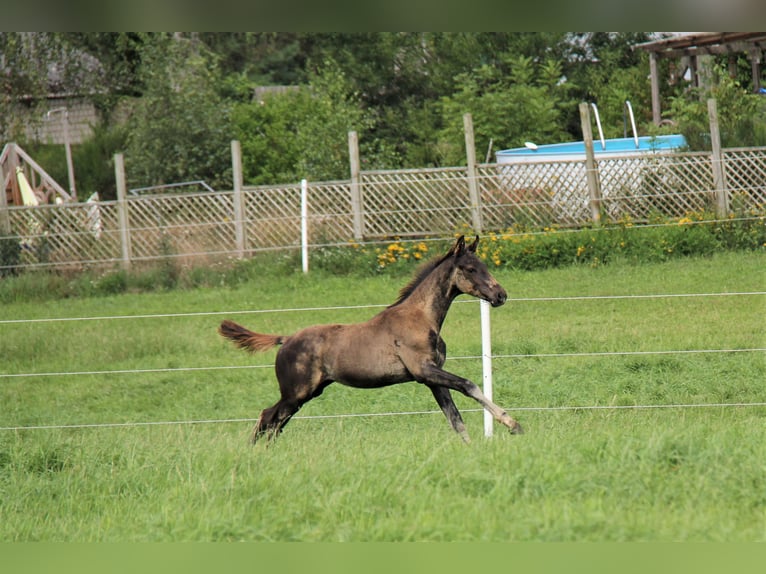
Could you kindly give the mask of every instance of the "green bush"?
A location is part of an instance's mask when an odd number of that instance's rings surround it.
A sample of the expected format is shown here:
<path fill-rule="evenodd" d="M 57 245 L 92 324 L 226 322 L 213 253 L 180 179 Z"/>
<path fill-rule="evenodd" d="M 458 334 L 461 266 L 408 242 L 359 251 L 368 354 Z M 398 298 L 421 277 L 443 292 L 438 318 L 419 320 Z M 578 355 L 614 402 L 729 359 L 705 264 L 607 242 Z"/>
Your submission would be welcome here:
<path fill-rule="evenodd" d="M 763 219 L 717 221 L 713 220 L 683 218 L 676 222 L 662 225 L 637 227 L 624 225 L 576 230 L 575 231 L 548 229 L 540 233 L 515 233 L 511 230 L 503 234 L 489 234 L 479 252 L 490 264 L 528 270 L 548 268 L 571 264 L 598 266 L 617 260 L 625 260 L 635 263 L 646 263 L 664 261 L 678 257 L 703 256 L 730 249 L 747 250 L 765 249 L 766 243 L 766 226 Z"/>
<path fill-rule="evenodd" d="M 737 218 L 722 221 L 713 219 L 710 214 L 696 214 L 672 222 L 635 227 L 628 218 L 617 225 L 573 230 L 560 229 L 549 227 L 538 233 L 512 227 L 501 233 L 491 232 L 483 236 L 477 253 L 491 267 L 508 267 L 521 270 L 534 270 L 573 265 L 587 265 L 595 267 L 615 261 L 628 261 L 634 263 L 650 263 L 691 256 L 706 256 L 725 250 L 762 250 L 766 248 L 766 221 L 763 217 Z M 355 257 L 367 262 L 355 262 L 356 268 L 373 268 L 379 271 L 405 267 L 411 269 L 411 263 L 418 260 L 412 256 L 417 244 L 394 241 L 369 253 L 358 248 L 337 248 L 345 250 L 345 255 L 335 254 L 335 259 Z"/>
<path fill-rule="evenodd" d="M 128 274 L 124 271 L 115 271 L 103 275 L 95 284 L 97 294 L 110 295 L 118 294 L 126 291 L 128 287 Z"/>
<path fill-rule="evenodd" d="M 764 128 L 766 117 L 766 98 L 759 94 L 754 94 L 730 76 L 724 68 L 719 67 L 715 69 L 718 80 L 714 87 L 708 90 L 696 88 L 687 91 L 671 99 L 667 114 L 675 122 L 686 139 L 691 150 L 709 150 L 711 146 L 707 98 L 714 98 L 717 103 L 719 126 L 722 147 L 745 147 L 766 145 L 766 128 Z"/>
<path fill-rule="evenodd" d="M 21 256 L 21 249 L 18 236 L 2 236 L 0 239 L 0 277 L 12 276 L 17 274 Z"/>

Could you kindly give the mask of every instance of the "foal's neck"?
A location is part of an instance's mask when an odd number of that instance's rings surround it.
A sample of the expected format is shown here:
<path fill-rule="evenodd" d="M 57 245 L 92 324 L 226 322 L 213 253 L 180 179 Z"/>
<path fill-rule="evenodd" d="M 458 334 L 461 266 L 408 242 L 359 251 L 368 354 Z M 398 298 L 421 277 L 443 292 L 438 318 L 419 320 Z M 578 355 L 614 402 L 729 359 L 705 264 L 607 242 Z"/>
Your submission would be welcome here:
<path fill-rule="evenodd" d="M 452 302 L 459 293 L 449 275 L 452 269 L 451 265 L 445 262 L 437 266 L 415 289 L 407 299 L 408 303 L 422 308 L 426 313 L 431 321 L 440 329 Z"/>

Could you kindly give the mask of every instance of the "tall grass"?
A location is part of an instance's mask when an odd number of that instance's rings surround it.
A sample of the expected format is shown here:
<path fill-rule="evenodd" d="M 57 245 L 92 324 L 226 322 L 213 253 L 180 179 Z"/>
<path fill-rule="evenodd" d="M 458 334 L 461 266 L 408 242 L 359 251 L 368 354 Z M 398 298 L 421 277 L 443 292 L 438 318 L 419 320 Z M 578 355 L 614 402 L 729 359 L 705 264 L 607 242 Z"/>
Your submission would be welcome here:
<path fill-rule="evenodd" d="M 477 404 L 456 396 L 474 440 L 468 447 L 452 432 L 427 391 L 414 383 L 367 392 L 332 384 L 321 397 L 307 404 L 274 445 L 247 446 L 252 420 L 278 396 L 270 354 L 249 356 L 230 347 L 214 333 L 221 315 L 0 324 L 1 373 L 61 373 L 55 376 L 0 377 L 0 428 L 125 423 L 121 426 L 1 430 L 0 440 L 0 541 L 123 541 L 218 540 L 385 541 L 578 541 L 766 541 L 766 407 L 666 406 L 763 402 L 766 371 L 763 352 L 662 354 L 651 352 L 766 348 L 765 296 L 560 300 L 528 300 L 548 297 L 764 291 L 763 253 L 729 253 L 707 258 L 638 265 L 578 266 L 532 272 L 503 268 L 495 272 L 513 300 L 492 312 L 495 398 L 526 426 L 525 436 L 510 436 L 497 425 L 493 439 L 485 440 Z M 219 312 L 261 331 L 288 333 L 310 323 L 363 320 L 377 311 L 376 307 L 246 314 L 253 310 L 389 304 L 405 279 L 392 275 L 353 277 L 311 272 L 270 278 L 256 275 L 233 286 L 15 303 L 0 305 L 0 320 Z M 471 357 L 480 353 L 478 304 L 455 303 L 443 328 L 449 357 Z M 480 359 L 452 358 L 446 368 L 481 382 Z M 186 371 L 182 367 L 255 366 L 264 368 Z M 135 426 L 131 423 L 228 420 Z M 128 373 L 62 374 L 119 369 Z M 626 351 L 648 354 L 590 355 Z M 320 417 L 372 413 L 382 416 Z"/>
<path fill-rule="evenodd" d="M 480 440 L 467 447 L 438 429 L 441 422 L 431 415 L 402 420 L 297 421 L 276 446 L 247 448 L 244 434 L 236 425 L 25 433 L 3 439 L 3 540 L 104 541 L 230 540 L 271 541 L 693 541 L 763 541 L 766 482 L 763 466 L 766 454 L 763 413 L 718 409 L 701 411 L 533 414 L 524 418 L 533 431 L 521 438 L 501 434 L 489 441 Z M 468 413 L 468 424 L 477 427 L 479 416 Z"/>

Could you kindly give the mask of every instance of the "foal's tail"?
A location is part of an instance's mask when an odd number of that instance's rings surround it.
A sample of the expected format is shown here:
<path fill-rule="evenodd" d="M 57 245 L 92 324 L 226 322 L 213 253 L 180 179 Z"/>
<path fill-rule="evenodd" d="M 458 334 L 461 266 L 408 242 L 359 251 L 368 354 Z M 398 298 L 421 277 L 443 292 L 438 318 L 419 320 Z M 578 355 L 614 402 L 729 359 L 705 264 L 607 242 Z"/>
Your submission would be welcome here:
<path fill-rule="evenodd" d="M 220 335 L 233 341 L 238 347 L 253 352 L 265 351 L 277 345 L 281 345 L 286 341 L 288 337 L 255 333 L 240 325 L 230 320 L 224 320 L 221 324 L 218 331 Z"/>

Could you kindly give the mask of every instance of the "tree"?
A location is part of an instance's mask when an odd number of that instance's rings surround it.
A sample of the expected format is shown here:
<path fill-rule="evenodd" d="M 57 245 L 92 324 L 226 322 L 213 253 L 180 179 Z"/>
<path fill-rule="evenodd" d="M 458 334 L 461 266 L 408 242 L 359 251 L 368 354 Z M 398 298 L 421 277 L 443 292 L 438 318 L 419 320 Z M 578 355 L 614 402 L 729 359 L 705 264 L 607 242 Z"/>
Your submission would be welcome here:
<path fill-rule="evenodd" d="M 298 128 L 296 110 L 309 109 L 308 94 L 304 88 L 280 93 L 267 94 L 260 100 L 235 105 L 232 111 L 231 120 L 233 131 L 233 138 L 240 141 L 242 156 L 243 177 L 246 184 L 255 185 L 294 182 L 299 179 L 296 168 L 300 158 L 300 152 L 295 138 Z"/>
<path fill-rule="evenodd" d="M 7 139 L 23 138 L 24 134 L 38 122 L 42 121 L 44 113 L 42 105 L 50 94 L 78 94 L 89 95 L 95 92 L 98 85 L 98 74 L 100 67 L 98 61 L 70 44 L 61 33 L 24 32 L 1 32 L 0 37 L 0 133 Z M 29 109 L 39 109 L 39 113 L 19 114 L 19 106 Z"/>
<path fill-rule="evenodd" d="M 216 89 L 220 81 L 215 56 L 194 36 L 158 34 L 145 37 L 139 73 L 145 89 L 127 123 L 128 139 L 126 154 L 126 173 L 133 186 L 149 186 L 176 183 L 193 180 L 203 180 L 213 187 L 231 187 L 231 177 L 229 108 Z"/>
<path fill-rule="evenodd" d="M 111 114 L 122 96 L 139 96 L 144 88 L 140 71 L 143 47 L 150 35 L 134 32 L 62 33 L 63 38 L 76 49 L 87 54 L 98 63 L 98 73 L 95 79 L 97 83 L 91 94 L 91 98 L 104 117 L 105 124 L 111 123 Z"/>
<path fill-rule="evenodd" d="M 297 168 L 300 175 L 316 180 L 321 179 L 327 180 L 348 178 L 349 170 L 348 131 L 356 131 L 362 133 L 370 131 L 374 124 L 373 118 L 361 108 L 358 94 L 352 90 L 345 74 L 333 61 L 325 61 L 316 73 L 312 73 L 309 85 L 309 107 L 301 111 L 296 136 L 296 142 L 301 152 Z"/>
<path fill-rule="evenodd" d="M 283 91 L 264 96 L 262 100 L 236 105 L 232 114 L 232 123 L 236 139 L 241 140 L 244 177 L 249 184 L 261 184 L 298 181 L 303 178 L 319 180 L 347 179 L 349 174 L 348 131 L 369 132 L 374 124 L 374 118 L 362 109 L 358 97 L 351 89 L 345 75 L 334 62 L 328 61 L 311 74 L 309 85 L 295 90 Z M 362 141 L 363 155 L 370 166 L 377 166 L 385 151 L 373 143 Z"/>
<path fill-rule="evenodd" d="M 684 135 L 691 149 L 696 150 L 709 150 L 711 145 L 709 136 L 710 126 L 707 105 L 708 98 L 716 98 L 720 134 L 722 147 L 766 146 L 766 99 L 761 95 L 752 93 L 735 79 L 730 77 L 722 63 L 714 72 L 718 79 L 709 89 L 698 88 L 690 89 L 671 99 L 668 114 L 677 125 L 675 129 Z"/>
<path fill-rule="evenodd" d="M 650 94 L 647 77 L 648 59 L 645 52 L 631 49 L 633 45 L 650 39 L 647 33 L 613 33 L 597 32 L 584 34 L 570 34 L 567 40 L 570 54 L 565 72 L 571 83 L 578 87 L 579 100 L 596 103 L 605 137 L 612 138 L 632 135 L 625 102 L 630 100 L 635 116 L 638 130 L 652 122 Z M 573 106 L 569 120 L 569 131 L 581 138 L 581 128 L 577 106 Z"/>
<path fill-rule="evenodd" d="M 298 85 L 306 82 L 303 57 L 300 51 L 300 33 L 250 32 L 217 33 L 198 33 L 199 39 L 204 42 L 211 51 L 218 55 L 221 72 L 224 77 L 232 76 L 241 78 L 252 84 L 263 86 L 278 85 Z"/>
<path fill-rule="evenodd" d="M 443 165 L 456 165 L 465 163 L 462 114 L 469 112 L 473 118 L 475 143 L 477 150 L 487 150 L 492 140 L 494 150 L 519 146 L 526 141 L 550 142 L 560 141 L 567 136 L 561 126 L 561 115 L 558 105 L 567 89 L 552 82 L 558 74 L 557 64 L 550 60 L 541 66 L 535 66 L 531 58 L 522 56 L 508 56 L 502 66 L 485 65 L 458 77 L 458 92 L 443 99 L 443 116 L 445 127 L 441 133 L 440 142 Z"/>
<path fill-rule="evenodd" d="M 372 130 L 361 137 L 362 141 L 374 138 L 387 151 L 385 156 L 398 162 L 387 167 L 419 167 L 438 164 L 444 160 L 438 142 L 439 134 L 444 126 L 444 117 L 441 111 L 441 98 L 450 96 L 459 88 L 457 79 L 482 66 L 498 67 L 508 54 L 529 57 L 535 61 L 560 60 L 564 50 L 561 33 L 492 33 L 398 32 L 400 33 L 306 34 L 300 36 L 301 49 L 310 68 L 312 62 L 331 60 L 345 73 L 363 108 L 376 118 Z"/>

